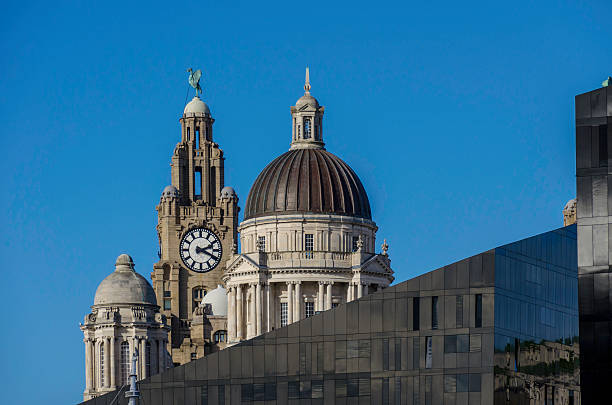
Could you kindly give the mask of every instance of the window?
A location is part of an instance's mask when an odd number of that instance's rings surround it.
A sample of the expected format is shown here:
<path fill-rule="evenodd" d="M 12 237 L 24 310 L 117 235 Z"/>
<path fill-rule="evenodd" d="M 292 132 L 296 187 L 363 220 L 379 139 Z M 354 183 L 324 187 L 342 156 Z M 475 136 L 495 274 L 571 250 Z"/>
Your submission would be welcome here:
<path fill-rule="evenodd" d="M 288 319 L 288 304 L 284 302 L 280 304 L 281 308 L 280 317 L 281 317 L 280 321 L 281 323 L 281 327 L 283 327 L 287 325 Z"/>
<path fill-rule="evenodd" d="M 357 251 L 358 247 L 359 236 L 353 236 L 352 239 L 352 250 L 353 252 Z"/>
<path fill-rule="evenodd" d="M 288 399 L 300 399 L 300 385 L 299 381 L 289 381 L 288 384 Z"/>
<path fill-rule="evenodd" d="M 164 310 L 171 310 L 171 300 L 169 299 L 164 299 Z"/>
<path fill-rule="evenodd" d="M 146 359 L 145 368 L 145 376 L 147 377 L 151 376 L 151 343 L 147 341 L 145 345 L 145 355 Z"/>
<path fill-rule="evenodd" d="M 120 346 L 120 381 L 121 385 L 125 385 L 128 381 L 130 364 L 129 353 L 129 343 L 124 341 Z"/>
<path fill-rule="evenodd" d="M 314 128 L 315 130 L 315 140 L 320 140 L 319 131 L 319 126 L 315 124 Z"/>
<path fill-rule="evenodd" d="M 324 384 L 323 380 L 313 380 L 311 384 L 311 397 L 314 399 L 324 398 Z"/>
<path fill-rule="evenodd" d="M 470 335 L 464 334 L 462 335 L 448 335 L 444 337 L 444 353 L 466 353 L 470 351 L 469 342 Z"/>
<path fill-rule="evenodd" d="M 225 404 L 225 385 L 221 384 L 219 385 L 218 386 L 218 403 L 221 404 Z"/>
<path fill-rule="evenodd" d="M 265 388 L 264 386 L 265 393 L 264 393 L 266 401 L 271 400 L 275 400 L 277 399 L 276 394 L 276 383 L 265 383 Z"/>
<path fill-rule="evenodd" d="M 198 287 L 193 288 L 192 292 L 193 302 L 193 309 L 197 308 L 200 304 L 203 298 L 206 294 L 207 293 L 204 287 L 200 286 Z"/>
<path fill-rule="evenodd" d="M 414 297 L 413 300 L 413 328 L 414 332 L 419 330 L 420 322 L 420 298 L 418 297 Z"/>
<path fill-rule="evenodd" d="M 336 308 L 339 304 L 338 302 L 332 302 L 332 308 Z"/>
<path fill-rule="evenodd" d="M 311 136 L 311 118 L 307 117 L 305 118 L 304 119 L 304 139 L 309 139 Z"/>
<path fill-rule="evenodd" d="M 191 140 L 190 139 L 190 129 L 188 126 L 187 131 L 187 141 Z"/>
<path fill-rule="evenodd" d="M 105 386 L 105 376 L 104 365 L 105 367 L 104 360 L 104 345 L 103 341 L 100 345 L 99 355 L 100 357 L 100 382 L 101 386 Z"/>
<path fill-rule="evenodd" d="M 314 249 L 314 245 L 313 234 L 305 234 L 305 238 L 304 249 L 306 252 L 306 258 L 312 258 L 313 256 L 312 252 Z"/>
<path fill-rule="evenodd" d="M 168 290 L 164 290 L 163 294 L 164 298 L 168 298 L 171 297 L 171 292 Z"/>
<path fill-rule="evenodd" d="M 195 148 L 198 149 L 200 148 L 200 131 L 199 127 L 196 127 L 195 136 L 195 141 L 196 145 Z"/>
<path fill-rule="evenodd" d="M 476 294 L 475 299 L 475 327 L 478 328 L 482 327 L 482 294 Z"/>
<path fill-rule="evenodd" d="M 432 344 L 433 346 L 433 341 L 431 336 L 427 336 L 429 337 L 426 337 L 426 345 L 425 352 L 426 356 L 425 361 L 425 368 L 429 369 L 432 368 L 432 361 L 433 351 Z"/>
<path fill-rule="evenodd" d="M 191 359 L 192 361 L 197 359 L 197 353 L 191 353 Z"/>
<path fill-rule="evenodd" d="M 215 343 L 226 342 L 227 340 L 227 331 L 223 330 L 218 330 L 220 331 L 215 332 L 213 336 L 214 341 Z"/>
<path fill-rule="evenodd" d="M 431 312 L 432 316 L 431 323 L 431 329 L 438 329 L 438 298 L 437 296 L 433 296 L 431 301 L 432 305 Z"/>
<path fill-rule="evenodd" d="M 257 247 L 259 252 L 265 252 L 266 250 L 266 240 L 265 236 L 259 236 L 258 239 L 258 245 Z"/>
<path fill-rule="evenodd" d="M 305 316 L 308 317 L 313 316 L 314 314 L 314 302 L 306 302 L 305 305 Z"/>
<path fill-rule="evenodd" d="M 197 199 L 201 199 L 202 195 L 202 174 L 199 168 L 194 172 L 194 188 L 195 198 Z"/>

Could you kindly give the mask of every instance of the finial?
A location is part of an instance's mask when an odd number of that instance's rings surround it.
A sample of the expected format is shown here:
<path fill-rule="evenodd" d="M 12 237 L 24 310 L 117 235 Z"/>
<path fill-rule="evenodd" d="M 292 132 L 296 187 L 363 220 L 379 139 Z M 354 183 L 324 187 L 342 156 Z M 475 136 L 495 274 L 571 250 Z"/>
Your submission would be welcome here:
<path fill-rule="evenodd" d="M 357 248 L 357 251 L 362 251 L 364 244 L 364 240 L 363 235 L 360 234 L 358 237 L 356 244 Z"/>
<path fill-rule="evenodd" d="M 608 87 L 611 83 L 612 85 L 612 77 L 609 76 L 607 79 L 602 82 L 602 87 Z"/>
<path fill-rule="evenodd" d="M 382 251 L 382 254 L 385 256 L 387 256 L 388 253 L 387 252 L 389 248 L 389 244 L 388 246 L 387 242 L 385 238 L 381 247 Z"/>
<path fill-rule="evenodd" d="M 306 94 L 309 94 L 311 87 L 309 79 L 309 69 L 310 68 L 306 67 L 305 80 L 304 91 L 305 89 Z"/>

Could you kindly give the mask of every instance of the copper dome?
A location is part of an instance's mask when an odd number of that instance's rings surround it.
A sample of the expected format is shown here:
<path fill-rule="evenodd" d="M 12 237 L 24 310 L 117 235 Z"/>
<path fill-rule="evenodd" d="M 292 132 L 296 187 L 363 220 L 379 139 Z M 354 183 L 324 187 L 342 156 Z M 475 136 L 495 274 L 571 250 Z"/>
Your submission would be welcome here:
<path fill-rule="evenodd" d="M 353 170 L 341 159 L 323 149 L 314 149 L 304 148 L 290 150 L 277 158 L 264 168 L 253 184 L 246 202 L 245 219 L 269 215 L 278 215 L 296 213 L 322 213 L 352 216 L 371 219 L 371 212 L 368 197 L 361 182 Z"/>

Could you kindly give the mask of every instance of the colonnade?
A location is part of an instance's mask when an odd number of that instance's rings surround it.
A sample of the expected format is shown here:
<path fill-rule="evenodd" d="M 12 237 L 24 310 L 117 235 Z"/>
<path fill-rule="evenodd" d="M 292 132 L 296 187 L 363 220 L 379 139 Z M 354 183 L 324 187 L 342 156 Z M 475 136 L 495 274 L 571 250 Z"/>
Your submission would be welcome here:
<path fill-rule="evenodd" d="M 84 338 L 85 348 L 86 376 L 86 392 L 112 391 L 128 381 L 122 381 L 121 370 L 121 344 L 126 341 L 129 346 L 128 362 L 131 368 L 131 356 L 135 348 L 138 348 L 139 355 L 137 375 L 139 380 L 160 372 L 169 367 L 166 360 L 166 351 L 167 339 L 153 339 L 146 336 L 133 336 L 124 338 L 110 337 Z M 147 351 L 147 342 L 151 344 Z"/>
<path fill-rule="evenodd" d="M 310 285 L 318 285 L 314 299 L 314 311 L 324 311 L 332 308 L 333 300 L 333 284 L 346 284 L 332 281 L 301 281 L 271 282 L 267 281 L 238 284 L 227 287 L 228 309 L 228 342 L 234 342 L 254 337 L 280 326 L 276 312 L 276 304 L 282 302 L 287 304 L 287 325 L 305 318 L 303 286 L 305 288 Z M 349 281 L 346 285 L 346 296 L 340 298 L 349 302 L 368 294 L 369 284 Z M 283 292 L 285 293 L 284 299 L 280 299 Z M 284 287 L 283 291 L 278 289 Z"/>

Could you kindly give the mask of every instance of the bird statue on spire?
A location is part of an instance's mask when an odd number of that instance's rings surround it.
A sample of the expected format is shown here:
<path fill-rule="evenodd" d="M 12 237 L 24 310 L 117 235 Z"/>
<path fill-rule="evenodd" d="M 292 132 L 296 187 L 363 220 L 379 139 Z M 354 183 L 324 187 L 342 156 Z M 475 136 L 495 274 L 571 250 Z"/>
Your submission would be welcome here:
<path fill-rule="evenodd" d="M 190 68 L 186 71 L 190 73 L 189 78 L 188 80 L 190 85 L 196 90 L 196 97 L 199 97 L 199 93 L 202 93 L 202 89 L 199 83 L 202 73 L 200 69 L 199 69 L 195 71 L 194 72 L 192 68 Z"/>
<path fill-rule="evenodd" d="M 310 86 L 309 75 L 309 69 L 310 68 L 306 67 L 305 82 L 304 89 L 306 94 L 310 94 L 311 84 Z"/>

